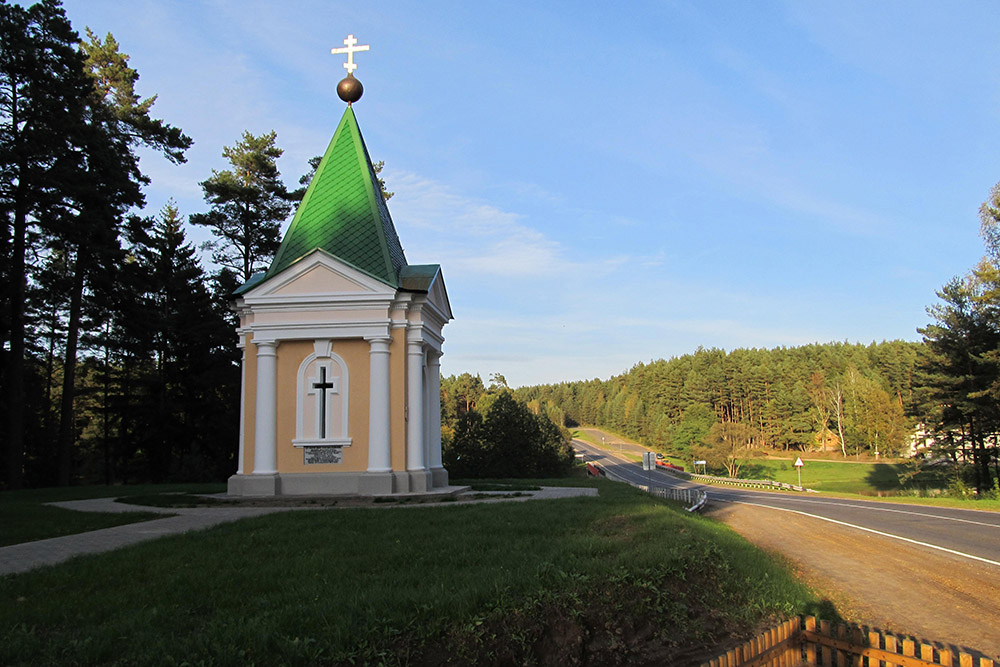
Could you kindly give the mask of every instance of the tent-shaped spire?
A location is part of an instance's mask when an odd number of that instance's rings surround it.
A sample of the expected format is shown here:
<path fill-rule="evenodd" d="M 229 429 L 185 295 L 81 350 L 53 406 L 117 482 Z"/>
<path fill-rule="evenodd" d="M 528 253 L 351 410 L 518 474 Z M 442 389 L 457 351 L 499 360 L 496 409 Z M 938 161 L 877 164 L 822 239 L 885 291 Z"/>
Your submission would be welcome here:
<path fill-rule="evenodd" d="M 312 251 L 320 249 L 393 287 L 399 287 L 399 272 L 407 263 L 352 108 L 348 106 L 275 257 L 264 278 L 268 279 L 281 272 Z"/>

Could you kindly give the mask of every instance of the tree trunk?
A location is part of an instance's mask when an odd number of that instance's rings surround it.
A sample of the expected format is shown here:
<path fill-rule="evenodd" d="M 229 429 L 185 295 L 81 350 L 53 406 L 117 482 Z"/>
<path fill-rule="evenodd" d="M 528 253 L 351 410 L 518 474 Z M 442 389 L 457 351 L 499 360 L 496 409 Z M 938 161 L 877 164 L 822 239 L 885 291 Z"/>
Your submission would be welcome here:
<path fill-rule="evenodd" d="M 25 259 L 27 222 L 26 188 L 23 178 L 19 178 L 15 196 L 10 274 L 13 284 L 10 301 L 10 349 L 4 387 L 4 400 L 7 406 L 7 449 L 6 456 L 8 489 L 18 489 L 23 487 L 24 445 L 24 424 L 23 417 L 25 409 L 24 391 L 25 321 L 25 299 L 27 286 L 26 263 Z M 21 165 L 21 175 L 27 169 Z"/>
<path fill-rule="evenodd" d="M 52 405 L 53 378 L 55 363 L 55 353 L 56 323 L 57 319 L 55 307 L 54 307 L 49 320 L 49 341 L 46 359 L 46 376 L 45 407 L 43 427 L 43 432 L 46 438 L 51 437 L 52 433 L 52 420 L 54 413 Z"/>
<path fill-rule="evenodd" d="M 843 415 L 842 404 L 843 398 L 842 393 L 842 389 L 839 384 L 838 384 L 833 394 L 836 410 L 836 418 L 842 451 L 842 455 L 846 458 L 846 446 L 843 428 Z"/>
<path fill-rule="evenodd" d="M 67 486 L 71 483 L 72 469 L 72 456 L 75 439 L 74 401 L 75 397 L 75 380 L 78 344 L 81 317 L 85 270 L 82 254 L 77 254 L 72 292 L 70 296 L 70 309 L 65 350 L 63 388 L 61 400 L 60 423 L 57 445 L 58 471 L 58 485 Z"/>
<path fill-rule="evenodd" d="M 994 470 L 996 477 L 993 488 L 1000 488 L 1000 442 L 998 442 L 998 437 L 995 432 L 993 435 L 993 448 L 992 452 L 994 464 Z"/>
<path fill-rule="evenodd" d="M 110 358 L 110 346 L 108 340 L 110 327 L 106 325 L 105 330 L 104 353 L 104 369 L 102 407 L 102 443 L 104 463 L 104 485 L 110 485 L 112 480 L 111 471 L 111 460 L 109 427 L 110 407 L 109 402 L 111 369 Z"/>

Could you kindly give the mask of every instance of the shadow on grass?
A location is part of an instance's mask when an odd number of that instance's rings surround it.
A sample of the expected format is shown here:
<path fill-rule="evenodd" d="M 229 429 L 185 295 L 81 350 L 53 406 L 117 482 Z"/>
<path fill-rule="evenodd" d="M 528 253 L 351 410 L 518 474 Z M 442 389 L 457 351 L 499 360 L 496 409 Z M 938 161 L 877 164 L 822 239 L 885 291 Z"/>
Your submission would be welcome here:
<path fill-rule="evenodd" d="M 770 479 L 772 476 L 771 469 L 763 465 L 754 463 L 746 463 L 740 468 L 739 477 L 743 479 Z"/>
<path fill-rule="evenodd" d="M 810 616 L 814 616 L 819 619 L 829 621 L 832 623 L 841 623 L 846 621 L 838 612 L 835 604 L 830 599 L 824 599 L 819 601 L 806 604 L 803 611 L 804 615 Z"/>
<path fill-rule="evenodd" d="M 874 464 L 864 480 L 875 492 L 892 493 L 900 493 L 908 491 L 927 489 L 943 489 L 947 487 L 949 470 L 947 466 L 929 466 L 917 461 L 911 463 L 895 464 Z"/>

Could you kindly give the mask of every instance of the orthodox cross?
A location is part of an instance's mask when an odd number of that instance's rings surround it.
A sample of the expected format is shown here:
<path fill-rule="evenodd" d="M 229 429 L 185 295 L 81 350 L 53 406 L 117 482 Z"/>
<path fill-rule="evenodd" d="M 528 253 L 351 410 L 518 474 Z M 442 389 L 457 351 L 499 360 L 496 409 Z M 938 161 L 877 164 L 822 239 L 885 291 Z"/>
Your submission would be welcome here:
<path fill-rule="evenodd" d="M 336 383 L 332 381 L 328 381 L 326 375 L 326 367 L 321 365 L 319 369 L 320 375 L 319 381 L 312 383 L 312 388 L 317 390 L 318 402 L 318 410 L 320 422 L 318 435 L 321 440 L 327 438 L 327 421 L 326 417 L 327 407 L 327 389 L 336 392 Z"/>
<path fill-rule="evenodd" d="M 343 66 L 348 72 L 348 74 L 352 74 L 357 67 L 353 60 L 353 56 L 355 52 L 368 51 L 370 47 L 369 45 L 357 45 L 357 41 L 353 34 L 349 34 L 344 41 L 345 47 L 332 48 L 331 54 L 347 54 L 347 61 Z"/>

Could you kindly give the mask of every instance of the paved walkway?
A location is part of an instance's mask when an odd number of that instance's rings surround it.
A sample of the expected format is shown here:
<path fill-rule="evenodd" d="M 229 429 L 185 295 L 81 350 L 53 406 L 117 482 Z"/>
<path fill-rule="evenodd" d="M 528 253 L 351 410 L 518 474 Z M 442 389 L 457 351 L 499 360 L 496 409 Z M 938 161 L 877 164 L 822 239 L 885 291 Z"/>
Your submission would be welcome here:
<path fill-rule="evenodd" d="M 334 509 L 330 507 L 305 506 L 301 507 L 219 507 L 197 508 L 157 508 L 117 503 L 113 497 L 74 501 L 56 502 L 51 505 L 79 511 L 113 513 L 143 511 L 177 515 L 168 517 L 76 534 L 24 543 L 0 548 L 0 576 L 28 571 L 38 567 L 60 563 L 76 556 L 109 551 L 133 544 L 169 535 L 204 529 L 224 523 L 277 512 L 310 509 Z M 390 504 L 375 506 L 380 508 L 405 507 L 437 507 L 476 502 L 483 503 L 548 499 L 597 495 L 597 489 L 574 487 L 544 487 L 539 491 L 521 493 L 532 494 L 513 498 L 428 504 Z"/>

